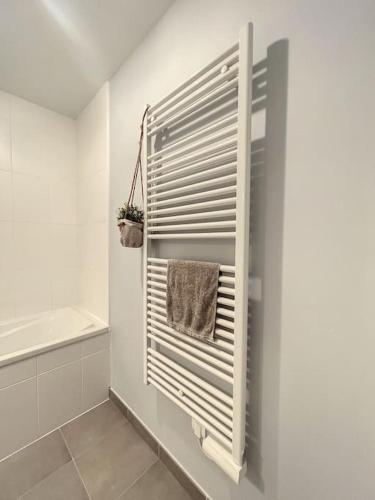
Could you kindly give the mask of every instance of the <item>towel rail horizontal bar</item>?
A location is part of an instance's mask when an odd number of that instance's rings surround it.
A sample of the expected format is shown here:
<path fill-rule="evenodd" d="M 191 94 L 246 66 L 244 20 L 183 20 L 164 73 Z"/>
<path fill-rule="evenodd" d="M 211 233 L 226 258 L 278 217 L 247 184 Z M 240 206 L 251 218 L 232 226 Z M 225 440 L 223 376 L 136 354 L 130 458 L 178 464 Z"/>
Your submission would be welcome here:
<path fill-rule="evenodd" d="M 183 377 L 197 385 L 202 389 L 213 396 L 216 399 L 222 402 L 223 406 L 228 407 L 232 413 L 233 407 L 233 399 L 231 395 L 200 377 L 199 377 L 194 373 L 170 358 L 164 354 L 149 347 L 147 350 L 148 355 L 155 359 L 160 363 L 181 374 Z"/>
<path fill-rule="evenodd" d="M 148 224 L 153 224 L 166 222 L 170 222 L 190 220 L 209 219 L 214 218 L 225 217 L 229 217 L 237 214 L 235 209 L 223 209 L 223 210 L 203 212 L 190 214 L 185 214 L 177 216 L 157 217 L 152 217 L 147 219 Z"/>
<path fill-rule="evenodd" d="M 148 204 L 148 207 L 155 207 L 157 208 L 161 206 L 168 205 L 176 203 L 182 203 L 183 201 L 187 201 L 198 200 L 203 198 L 212 197 L 216 197 L 236 192 L 236 185 L 233 185 L 224 187 L 196 193 L 192 193 L 175 198 L 169 198 L 165 200 L 158 200 L 154 202 Z"/>
<path fill-rule="evenodd" d="M 150 318 L 154 319 L 154 321 L 161 321 L 164 326 L 168 326 L 167 323 L 167 319 L 165 311 L 161 311 L 155 312 L 154 308 L 149 307 L 153 304 L 148 304 L 147 309 L 147 313 Z M 227 328 L 232 329 L 232 333 L 230 335 L 230 340 L 234 340 L 233 326 L 234 325 L 230 326 L 231 321 L 227 321 L 228 325 L 221 324 L 224 320 L 221 318 L 215 318 L 215 325 L 224 326 Z M 217 336 L 222 337 L 222 330 L 215 328 L 214 335 L 216 339 Z M 186 336 L 186 338 L 192 338 L 184 335 L 183 339 L 184 341 Z M 174 329 L 171 333 L 172 335 L 176 333 Z M 199 347 L 202 345 L 199 343 Z M 218 321 L 221 320 L 221 323 Z"/>
<path fill-rule="evenodd" d="M 216 312 L 219 315 L 223 316 L 234 319 L 234 312 L 235 311 L 220 307 L 217 307 Z M 166 301 L 159 298 L 158 299 L 154 298 L 153 297 L 153 301 L 161 306 L 163 306 L 165 311 L 166 305 Z"/>
<path fill-rule="evenodd" d="M 214 232 L 212 233 L 189 233 L 153 234 L 147 236 L 148 239 L 175 239 L 173 240 L 184 239 L 231 239 L 235 238 L 235 232 Z"/>
<path fill-rule="evenodd" d="M 148 187 L 147 191 L 152 193 L 154 190 L 158 190 L 168 188 L 179 184 L 183 184 L 191 182 L 195 183 L 207 177 L 208 178 L 214 177 L 216 175 L 224 173 L 231 170 L 235 170 L 237 166 L 237 162 L 231 162 L 209 169 L 205 169 L 201 171 L 185 176 L 181 176 L 166 182 L 160 182 L 160 177 L 152 178 L 153 185 Z M 190 187 L 194 189 L 195 184 Z"/>
<path fill-rule="evenodd" d="M 181 383 L 177 374 L 172 377 L 160 368 L 152 364 L 149 367 L 151 376 L 155 376 L 157 381 L 159 377 L 167 382 L 177 390 L 179 395 L 186 403 L 186 398 L 193 403 L 199 405 L 198 407 L 206 419 L 220 431 L 230 439 L 232 438 L 232 420 L 215 408 L 212 404 L 208 404 L 201 395 L 198 395 L 187 386 L 188 385 Z"/>
<path fill-rule="evenodd" d="M 232 332 L 215 327 L 214 334 L 215 338 L 219 337 L 229 341 L 229 342 L 233 343 L 234 339 L 234 334 L 233 330 Z M 156 313 L 152 313 L 154 314 L 152 316 L 166 323 L 166 317 Z M 219 326 L 223 326 L 225 325 L 221 325 Z"/>
<path fill-rule="evenodd" d="M 218 293 L 228 295 L 235 296 L 235 291 L 234 287 L 233 289 L 227 287 L 223 287 L 219 286 L 218 289 Z M 155 286 L 163 290 L 166 290 L 166 283 L 164 282 L 160 282 L 148 279 L 147 281 L 147 285 L 154 286 Z M 146 278 L 149 278 L 149 274 L 148 277 Z"/>
<path fill-rule="evenodd" d="M 155 319 L 150 319 L 150 324 L 157 328 L 161 329 L 167 333 L 172 335 L 184 342 L 185 342 L 213 356 L 215 356 L 228 363 L 231 364 L 233 363 L 233 354 L 228 353 L 221 350 L 221 346 L 219 342 L 214 341 L 210 343 L 205 343 L 195 338 L 178 332 L 166 324 L 167 320 L 166 316 L 164 316 L 165 312 L 165 308 L 161 308 L 155 304 L 149 302 L 148 308 L 152 310 L 154 309 L 158 312 L 162 312 L 163 323 L 161 323 Z"/>
<path fill-rule="evenodd" d="M 149 333 L 153 335 L 160 344 L 160 339 L 177 348 L 190 355 L 192 355 L 198 360 L 200 360 L 211 365 L 225 375 L 229 375 L 233 376 L 233 367 L 218 359 L 202 351 L 198 348 L 196 348 L 188 343 L 180 340 L 174 335 L 167 334 L 163 331 L 159 329 L 149 325 L 147 329 Z"/>
<path fill-rule="evenodd" d="M 212 155 L 206 159 L 199 159 L 184 166 L 175 170 L 168 171 L 165 173 L 158 174 L 157 176 L 152 172 L 148 172 L 147 174 L 150 178 L 147 183 L 150 185 L 155 182 L 164 181 L 169 179 L 180 178 L 181 175 L 197 171 L 208 170 L 216 166 L 220 166 L 229 163 L 236 163 L 237 153 L 236 149 L 232 149 L 228 151 L 220 152 L 218 154 Z"/>
<path fill-rule="evenodd" d="M 172 152 L 186 145 L 196 141 L 206 136 L 231 125 L 237 122 L 238 113 L 236 112 L 216 121 L 210 125 L 203 128 L 197 131 L 182 139 L 177 141 L 172 144 L 165 147 L 148 156 L 147 161 L 149 162 L 156 158 L 163 156 Z"/>
<path fill-rule="evenodd" d="M 202 138 L 193 143 L 189 144 L 174 151 L 168 154 L 164 155 L 164 154 L 159 158 L 155 160 L 147 162 L 148 168 L 154 168 L 159 165 L 163 163 L 172 161 L 182 156 L 197 150 L 203 148 L 219 143 L 224 140 L 226 140 L 230 137 L 237 133 L 237 125 L 231 125 L 212 134 L 207 137 L 202 139 Z"/>
<path fill-rule="evenodd" d="M 160 324 L 164 329 L 168 333 L 175 335 L 183 340 L 190 341 L 193 346 L 193 344 L 209 353 L 217 356 L 217 349 L 223 349 L 227 351 L 233 352 L 233 339 L 234 341 L 233 333 L 228 335 L 229 338 L 225 340 L 221 340 L 222 335 L 222 331 L 216 328 L 214 332 L 214 340 L 211 342 L 202 344 L 201 341 L 187 335 L 181 334 L 172 328 L 168 326 L 166 313 L 165 311 L 165 307 L 162 308 L 153 302 L 149 302 L 147 307 L 153 322 L 161 322 Z M 232 354 L 226 353 L 218 356 L 230 363 Z"/>
<path fill-rule="evenodd" d="M 161 274 L 149 273 L 148 272 L 148 277 L 151 278 L 157 279 L 161 281 L 166 282 L 167 278 L 165 274 L 165 269 L 163 269 L 160 265 L 157 270 L 161 269 L 160 270 Z M 236 279 L 232 277 L 219 275 L 219 283 L 234 284 Z"/>
<path fill-rule="evenodd" d="M 165 313 L 157 312 L 149 308 L 149 303 L 148 305 L 147 312 L 149 319 L 153 319 L 152 320 L 161 322 L 162 325 L 167 326 L 167 319 Z M 215 321 L 215 326 L 214 337 L 215 339 L 219 337 L 224 338 L 232 343 L 234 340 L 234 334 L 232 330 L 232 333 L 228 332 L 216 327 L 217 321 Z M 190 338 L 190 337 L 184 335 L 184 338 L 181 340 L 185 340 L 185 337 Z M 173 329 L 172 336 L 175 332 Z M 225 333 L 226 337 L 222 334 Z M 199 348 L 201 345 L 199 343 Z M 221 318 L 216 318 L 219 319 Z M 220 325 L 223 326 L 225 325 Z"/>
<path fill-rule="evenodd" d="M 153 127 L 151 122 L 149 126 L 149 130 L 148 134 L 149 137 L 160 131 L 177 123 L 191 114 L 199 110 L 203 107 L 207 105 L 213 105 L 218 99 L 223 97 L 224 95 L 233 90 L 238 88 L 238 78 L 234 77 L 229 81 L 211 92 L 198 99 L 189 105 L 184 108 L 180 113 L 172 116 L 166 119 L 159 124 Z"/>
<path fill-rule="evenodd" d="M 182 374 L 186 379 L 190 380 L 215 397 L 221 401 L 225 404 L 231 409 L 233 409 L 233 398 L 227 393 L 194 374 L 194 373 L 187 369 L 160 352 L 153 349 L 149 346 L 148 352 L 151 356 L 164 364 L 168 366 L 173 370 Z"/>
<path fill-rule="evenodd" d="M 168 264 L 168 259 L 161 258 L 155 257 L 147 257 L 147 262 L 160 265 L 160 267 L 165 266 Z M 235 266 L 227 265 L 220 265 L 220 272 L 233 273 L 235 273 Z"/>
<path fill-rule="evenodd" d="M 184 186 L 177 188 L 162 190 L 160 191 L 157 185 L 147 191 L 153 193 L 147 195 L 149 200 L 159 199 L 171 196 L 172 195 L 178 195 L 182 193 L 185 193 L 199 189 L 210 187 L 215 187 L 221 184 L 225 184 L 235 182 L 237 178 L 237 174 L 228 174 L 228 175 L 217 177 L 207 180 L 194 183 Z"/>
<path fill-rule="evenodd" d="M 167 397 L 172 400 L 175 404 L 184 410 L 189 416 L 193 418 L 210 432 L 219 441 L 230 450 L 232 450 L 232 442 L 215 429 L 217 428 L 214 427 L 197 413 L 190 408 L 185 402 L 182 402 L 177 393 L 165 388 L 164 386 L 159 383 L 150 376 L 148 376 L 148 381 L 154 385 L 157 389 Z"/>
<path fill-rule="evenodd" d="M 179 382 L 203 398 L 218 409 L 228 417 L 232 419 L 233 413 L 232 407 L 228 406 L 205 390 L 201 383 L 201 380 L 199 380 L 199 384 L 193 383 L 187 376 L 180 373 L 178 369 L 169 367 L 169 366 L 158 359 L 148 354 L 148 359 L 151 364 L 159 368 L 171 376 L 176 378 Z"/>
<path fill-rule="evenodd" d="M 235 228 L 236 226 L 236 220 L 225 220 L 223 221 L 208 222 L 196 223 L 191 223 L 171 225 L 166 225 L 156 226 L 158 225 L 148 227 L 148 231 L 153 233 L 158 232 L 186 230 L 204 229 Z"/>
<path fill-rule="evenodd" d="M 216 318 L 216 324 L 234 330 L 234 323 L 230 321 L 222 319 L 223 318 Z"/>
<path fill-rule="evenodd" d="M 233 375 L 233 355 L 223 351 L 211 344 L 205 343 L 187 335 L 181 334 L 166 325 L 166 317 L 157 313 L 150 309 L 148 312 L 149 319 L 148 320 L 149 325 L 148 330 L 161 337 L 165 340 L 182 349 L 193 354 L 199 358 L 205 360 L 222 371 Z"/>
<path fill-rule="evenodd" d="M 162 99 L 157 103 L 149 108 L 149 114 L 151 115 L 158 110 L 160 111 L 168 106 L 168 101 L 173 102 L 172 98 L 177 100 L 181 98 L 181 92 L 186 91 L 187 93 L 191 91 L 191 85 L 195 83 L 199 87 L 202 83 L 202 81 L 196 81 L 204 77 L 206 78 L 211 76 L 221 69 L 216 67 L 219 65 L 227 64 L 234 60 L 238 60 L 238 54 L 239 44 L 237 43 L 231 47 L 219 56 L 209 64 L 207 65 L 181 85 Z M 233 57 L 234 53 L 236 57 Z"/>
<path fill-rule="evenodd" d="M 152 133 L 153 129 L 159 125 L 165 123 L 165 121 L 174 117 L 179 114 L 183 113 L 188 107 L 194 104 L 198 101 L 214 93 L 218 90 L 226 86 L 227 82 L 231 82 L 233 80 L 238 78 L 238 64 L 234 63 L 227 71 L 214 76 L 203 85 L 199 85 L 199 87 L 182 98 L 179 99 L 166 110 L 160 111 L 156 114 L 150 116 L 148 123 L 150 133 Z"/>
<path fill-rule="evenodd" d="M 158 270 L 161 272 L 166 273 L 167 269 L 168 259 L 156 258 L 151 258 L 153 257 L 146 259 L 149 264 L 148 263 L 147 268 L 151 270 Z M 235 266 L 225 265 L 220 265 L 220 272 L 223 273 L 230 273 L 235 274 Z"/>
<path fill-rule="evenodd" d="M 223 340 L 219 337 L 214 337 L 214 340 L 212 341 L 212 345 L 229 352 L 232 353 L 234 349 L 233 342 L 228 342 L 227 340 Z M 165 307 L 165 301 L 162 300 L 154 296 L 152 296 L 148 295 L 148 300 L 152 303 L 159 304 Z"/>
<path fill-rule="evenodd" d="M 197 132 L 205 128 L 210 120 L 214 120 L 218 117 L 222 118 L 231 114 L 235 111 L 238 115 L 238 99 L 237 92 L 230 91 L 231 96 L 227 96 L 223 99 L 219 100 L 214 106 L 208 107 L 202 110 L 184 123 L 180 123 L 178 126 L 178 134 L 174 141 L 173 136 L 169 135 L 168 146 L 171 146 L 180 141 L 180 137 L 184 135 L 189 135 L 192 129 L 196 129 Z"/>
<path fill-rule="evenodd" d="M 229 332 L 220 328 L 215 328 L 215 330 L 214 334 L 216 337 L 220 337 L 232 342 L 234 341 L 234 332 Z"/>
<path fill-rule="evenodd" d="M 213 375 L 230 384 L 233 385 L 233 377 L 225 373 L 204 361 L 203 361 L 195 356 L 190 354 L 184 350 L 166 341 L 151 333 L 146 334 L 150 339 L 163 346 L 167 348 L 171 351 L 177 354 L 194 364 L 205 370 Z"/>
<path fill-rule="evenodd" d="M 220 153 L 228 150 L 236 148 L 237 144 L 237 137 L 231 137 L 220 142 L 202 149 L 198 149 L 194 152 L 181 157 L 174 161 L 167 162 L 163 162 L 162 166 L 156 167 L 151 166 L 147 166 L 147 171 L 149 176 L 152 175 L 152 176 L 157 175 L 168 170 L 174 169 L 195 163 L 210 157 L 211 156 L 216 156 Z"/>
<path fill-rule="evenodd" d="M 216 208 L 222 206 L 235 206 L 236 202 L 236 198 L 231 197 L 229 198 L 224 198 L 202 202 L 195 203 L 186 205 L 179 205 L 167 208 L 161 209 L 155 209 L 148 211 L 148 216 L 154 217 L 155 216 L 173 213 L 173 214 L 181 212 L 190 212 L 194 213 L 194 210 L 209 208 Z"/>

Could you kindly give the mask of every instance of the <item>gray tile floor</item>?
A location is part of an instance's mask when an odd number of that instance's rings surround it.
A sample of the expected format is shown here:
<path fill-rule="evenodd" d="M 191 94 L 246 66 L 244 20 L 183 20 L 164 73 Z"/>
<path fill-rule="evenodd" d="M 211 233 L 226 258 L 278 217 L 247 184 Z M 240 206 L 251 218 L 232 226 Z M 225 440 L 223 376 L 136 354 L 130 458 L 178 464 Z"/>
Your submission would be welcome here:
<path fill-rule="evenodd" d="M 191 497 L 164 465 L 125 417 L 111 401 L 107 401 L 98 407 L 52 433 L 0 463 L 0 500 L 88 500 L 187 500 Z"/>

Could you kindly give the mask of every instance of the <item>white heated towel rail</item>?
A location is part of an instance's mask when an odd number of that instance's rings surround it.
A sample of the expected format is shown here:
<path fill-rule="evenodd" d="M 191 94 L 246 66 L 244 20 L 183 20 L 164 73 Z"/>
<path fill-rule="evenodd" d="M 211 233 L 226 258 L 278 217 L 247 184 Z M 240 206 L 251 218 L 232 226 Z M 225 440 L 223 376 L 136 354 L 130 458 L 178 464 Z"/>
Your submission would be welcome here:
<path fill-rule="evenodd" d="M 252 59 L 252 24 L 241 29 L 239 42 L 158 103 L 148 109 L 144 151 L 146 169 L 145 184 L 144 305 L 145 328 L 144 369 L 145 384 L 151 384 L 193 418 L 194 431 L 200 439 L 202 450 L 223 469 L 237 483 L 247 466 L 244 460 L 245 437 L 247 334 L 250 180 L 250 146 Z M 161 240 L 219 240 L 232 240 L 234 247 L 234 265 L 220 265 L 220 272 L 214 342 L 206 343 L 177 332 L 166 324 L 166 282 L 167 262 L 157 244 Z"/>

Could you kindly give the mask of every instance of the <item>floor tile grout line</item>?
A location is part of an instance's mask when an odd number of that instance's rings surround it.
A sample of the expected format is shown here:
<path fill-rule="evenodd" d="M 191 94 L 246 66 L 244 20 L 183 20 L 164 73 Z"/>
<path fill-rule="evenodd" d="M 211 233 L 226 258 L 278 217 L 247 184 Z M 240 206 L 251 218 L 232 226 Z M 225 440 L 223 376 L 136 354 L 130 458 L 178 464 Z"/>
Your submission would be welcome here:
<path fill-rule="evenodd" d="M 18 449 L 12 452 L 4 457 L 0 459 L 0 464 L 4 462 L 30 446 L 45 438 L 55 432 L 56 432 L 63 427 L 82 417 L 90 412 L 95 409 L 109 401 L 109 398 L 89 409 L 83 412 L 57 427 L 56 427 L 44 434 L 37 437 L 37 438 Z M 31 379 L 26 379 L 29 380 Z M 12 384 L 15 385 L 17 384 Z"/>
<path fill-rule="evenodd" d="M 85 483 L 82 477 L 78 467 L 66 439 L 61 428 L 59 428 L 59 431 L 61 435 L 70 456 L 71 456 L 71 460 L 74 466 L 80 480 L 83 486 L 89 500 L 91 500 L 91 497 L 88 491 Z"/>
<path fill-rule="evenodd" d="M 55 474 L 58 471 L 69 464 L 72 460 L 68 460 L 70 461 L 66 462 L 55 469 L 49 473 L 49 474 L 39 481 L 38 481 L 34 484 L 18 497 L 17 496 L 17 500 L 20 500 L 26 496 L 31 490 L 40 485 L 49 479 L 51 475 Z"/>
<path fill-rule="evenodd" d="M 76 460 L 76 459 L 81 457 L 84 454 L 99 444 L 107 437 L 108 433 L 112 431 L 116 428 L 121 426 L 124 425 L 126 426 L 129 422 L 122 422 L 122 421 L 117 423 L 108 429 L 99 439 L 89 446 L 80 452 L 75 456 L 72 455 L 72 459 Z M 70 448 L 69 451 L 71 453 Z M 63 433 L 62 429 L 61 432 Z"/>
<path fill-rule="evenodd" d="M 133 486 L 135 486 L 137 482 L 141 480 L 149 471 L 153 466 L 159 462 L 160 462 L 159 458 L 155 455 L 156 456 L 156 460 L 143 471 L 138 478 L 133 481 L 130 485 L 117 496 L 114 500 L 117 500 L 123 495 L 130 491 Z"/>

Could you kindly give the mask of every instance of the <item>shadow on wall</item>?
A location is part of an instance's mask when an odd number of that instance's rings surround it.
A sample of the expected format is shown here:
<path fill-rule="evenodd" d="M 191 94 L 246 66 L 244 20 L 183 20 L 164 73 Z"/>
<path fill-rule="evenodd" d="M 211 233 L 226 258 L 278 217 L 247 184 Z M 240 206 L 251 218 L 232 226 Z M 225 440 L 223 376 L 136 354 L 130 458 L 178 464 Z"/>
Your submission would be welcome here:
<path fill-rule="evenodd" d="M 253 121 L 257 122 L 262 116 L 264 135 L 252 141 L 251 165 L 250 274 L 255 281 L 250 288 L 248 343 L 248 401 L 246 431 L 247 477 L 261 492 L 268 490 L 265 475 L 270 482 L 276 485 L 277 441 L 281 323 L 283 227 L 284 219 L 284 187 L 286 148 L 287 80 L 288 72 L 288 40 L 279 40 L 268 48 L 266 58 L 254 65 L 253 82 Z M 265 474 L 262 452 L 267 448 L 267 473 Z M 262 442 L 265 434 L 262 430 L 262 423 L 267 431 L 267 443 Z"/>

